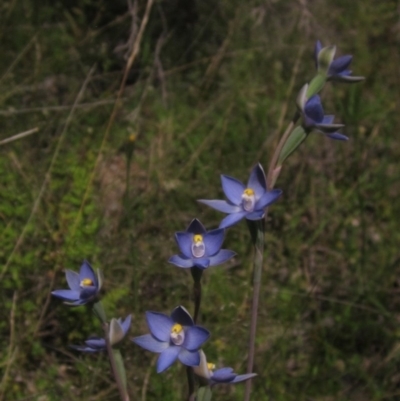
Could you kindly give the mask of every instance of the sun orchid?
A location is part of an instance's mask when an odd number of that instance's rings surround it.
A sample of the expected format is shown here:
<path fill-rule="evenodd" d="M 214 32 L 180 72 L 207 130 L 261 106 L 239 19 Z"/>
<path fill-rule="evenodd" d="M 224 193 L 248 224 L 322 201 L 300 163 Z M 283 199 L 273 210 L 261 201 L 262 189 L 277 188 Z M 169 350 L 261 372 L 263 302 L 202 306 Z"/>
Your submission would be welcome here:
<path fill-rule="evenodd" d="M 225 231 L 223 228 L 207 231 L 198 219 L 193 219 L 185 232 L 179 232 L 175 233 L 175 238 L 182 254 L 172 256 L 169 260 L 170 263 L 182 268 L 186 268 L 197 267 L 201 269 L 205 269 L 209 267 L 221 264 L 233 257 L 236 253 L 232 251 L 221 248 L 224 238 Z"/>
<path fill-rule="evenodd" d="M 353 58 L 351 55 L 347 55 L 341 56 L 335 59 L 334 58 L 336 51 L 336 46 L 329 46 L 323 47 L 320 41 L 318 40 L 315 45 L 314 52 L 314 57 L 316 65 L 318 71 L 326 74 L 328 80 L 346 82 L 350 83 L 354 82 L 358 82 L 364 80 L 364 77 L 360 76 L 351 76 L 352 71 L 349 68 Z"/>
<path fill-rule="evenodd" d="M 146 312 L 146 320 L 151 333 L 133 338 L 132 341 L 146 350 L 160 354 L 157 363 L 157 373 L 161 373 L 172 365 L 177 359 L 186 366 L 197 366 L 200 362 L 200 354 L 199 350 L 202 344 L 208 339 L 210 335 L 209 331 L 201 327 L 194 325 L 194 321 L 186 309 L 181 306 L 177 306 L 172 312 L 170 316 L 156 312 Z"/>
<path fill-rule="evenodd" d="M 98 269 L 96 274 L 90 264 L 85 260 L 81 266 L 79 273 L 77 273 L 68 269 L 65 271 L 67 283 L 70 288 L 68 291 L 63 289 L 52 291 L 52 295 L 63 300 L 66 305 L 75 306 L 83 305 L 95 299 L 101 288 L 102 284 L 102 276 L 100 271 Z"/>
<path fill-rule="evenodd" d="M 250 220 L 259 220 L 263 218 L 265 214 L 265 208 L 272 204 L 278 199 L 282 192 L 280 189 L 268 190 L 267 187 L 265 174 L 261 165 L 257 164 L 251 172 L 248 182 L 246 186 L 241 182 L 229 176 L 221 175 L 222 188 L 228 200 L 200 200 L 198 201 L 209 206 L 219 211 L 230 214 L 220 222 L 219 228 L 226 228 L 235 224 L 243 218 Z"/>
<path fill-rule="evenodd" d="M 109 325 L 109 338 L 111 346 L 113 346 L 119 342 L 124 338 L 128 331 L 130 327 L 131 323 L 131 315 L 128 315 L 123 321 L 121 318 L 117 319 L 113 318 Z M 73 345 L 69 347 L 79 351 L 92 353 L 102 351 L 107 348 L 106 339 L 99 337 L 92 337 L 85 341 L 85 346 L 79 346 Z"/>
<path fill-rule="evenodd" d="M 209 385 L 222 384 L 220 383 L 232 384 L 242 382 L 250 379 L 258 375 L 254 373 L 239 375 L 234 372 L 232 368 L 228 367 L 217 369 L 214 364 L 208 363 L 204 352 L 200 349 L 200 356 L 201 360 L 199 366 L 193 368 L 194 373 L 199 376 L 207 380 Z"/>
<path fill-rule="evenodd" d="M 348 140 L 348 137 L 336 131 L 344 127 L 344 124 L 337 124 L 333 123 L 334 117 L 333 115 L 325 115 L 324 112 L 319 95 L 313 95 L 308 100 L 306 96 L 308 85 L 304 85 L 299 94 L 297 100 L 297 105 L 301 112 L 303 121 L 302 125 L 307 133 L 313 131 L 317 131 L 324 134 L 331 139 L 340 140 Z"/>

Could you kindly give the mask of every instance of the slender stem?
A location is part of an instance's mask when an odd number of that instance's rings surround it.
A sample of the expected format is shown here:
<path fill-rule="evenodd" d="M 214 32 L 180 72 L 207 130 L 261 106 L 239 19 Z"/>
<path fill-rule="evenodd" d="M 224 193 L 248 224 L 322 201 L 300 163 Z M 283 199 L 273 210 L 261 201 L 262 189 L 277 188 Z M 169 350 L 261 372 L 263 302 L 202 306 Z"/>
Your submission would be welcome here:
<path fill-rule="evenodd" d="M 253 277 L 253 298 L 251 318 L 249 348 L 248 357 L 247 372 L 250 373 L 253 371 L 254 359 L 255 341 L 257 324 L 258 308 L 261 278 L 263 263 L 265 221 L 265 219 L 249 223 L 254 226 L 250 229 L 256 235 L 252 235 L 254 247 Z M 246 381 L 245 397 L 245 401 L 250 401 L 251 385 L 251 380 Z"/>
<path fill-rule="evenodd" d="M 191 273 L 194 281 L 193 285 L 193 289 L 194 311 L 194 316 L 193 320 L 196 325 L 198 319 L 200 310 L 202 295 L 202 289 L 201 282 L 202 270 L 196 267 L 192 267 L 194 268 L 191 268 Z"/>
<path fill-rule="evenodd" d="M 122 378 L 119 372 L 115 358 L 114 351 L 110 342 L 109 333 L 109 324 L 104 322 L 103 327 L 105 336 L 107 351 L 110 363 L 111 369 L 115 379 L 120 395 L 121 401 L 129 401 L 129 395 L 128 395 Z"/>
<path fill-rule="evenodd" d="M 265 218 L 254 222 L 249 222 L 250 233 L 251 233 L 254 246 L 253 277 L 253 294 L 249 344 L 248 355 L 247 373 L 252 373 L 254 364 L 255 343 L 257 324 L 259 298 L 261 283 L 261 278 L 263 263 L 264 242 L 265 232 L 265 224 L 268 213 L 268 207 L 265 211 Z M 281 138 L 271 160 L 267 176 L 267 186 L 269 190 L 273 189 L 275 183 L 280 173 L 280 170 L 275 171 L 279 158 L 280 154 L 296 123 L 300 116 L 297 111 Z M 248 380 L 246 384 L 244 401 L 250 401 L 252 381 Z"/>
<path fill-rule="evenodd" d="M 197 323 L 200 311 L 202 293 L 201 278 L 203 271 L 196 267 L 192 267 L 191 272 L 193 279 L 193 291 L 194 311 L 194 315 L 193 319 L 195 324 Z M 195 383 L 193 370 L 191 367 L 187 367 L 186 372 L 187 372 L 188 388 L 188 400 L 193 401 L 195 398 Z"/>
<path fill-rule="evenodd" d="M 276 182 L 277 177 L 278 176 L 274 177 L 274 171 L 279 158 L 281 152 L 290 134 L 291 133 L 298 118 L 297 115 L 295 117 L 290 123 L 282 136 L 274 153 L 270 163 L 267 178 L 267 185 L 269 190 L 271 190 Z"/>

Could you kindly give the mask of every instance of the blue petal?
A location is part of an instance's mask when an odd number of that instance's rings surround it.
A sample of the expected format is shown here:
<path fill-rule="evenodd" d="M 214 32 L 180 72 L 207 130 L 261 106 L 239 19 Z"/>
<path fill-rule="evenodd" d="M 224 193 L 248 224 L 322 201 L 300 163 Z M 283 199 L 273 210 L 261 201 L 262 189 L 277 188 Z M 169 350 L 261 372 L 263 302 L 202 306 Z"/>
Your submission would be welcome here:
<path fill-rule="evenodd" d="M 94 338 L 90 339 L 89 338 L 86 342 L 85 340 L 85 344 L 91 348 L 96 349 L 105 349 L 106 347 L 106 343 L 105 339 L 101 338 Z"/>
<path fill-rule="evenodd" d="M 215 266 L 223 263 L 230 259 L 237 254 L 231 250 L 221 249 L 217 254 L 209 258 L 210 262 L 209 266 Z"/>
<path fill-rule="evenodd" d="M 183 326 L 193 326 L 194 322 L 191 316 L 187 310 L 182 306 L 178 306 L 172 311 L 171 315 L 171 319 L 175 322 L 180 324 Z"/>
<path fill-rule="evenodd" d="M 234 213 L 233 213 L 225 217 L 221 222 L 219 226 L 221 228 L 226 228 L 231 226 L 235 224 L 246 216 L 249 213 L 246 211 L 240 211 L 242 212 Z"/>
<path fill-rule="evenodd" d="M 81 299 L 88 301 L 95 296 L 98 291 L 99 290 L 95 287 L 93 286 L 89 286 L 81 289 L 80 296 Z"/>
<path fill-rule="evenodd" d="M 80 296 L 80 291 L 66 290 L 61 289 L 59 290 L 52 291 L 52 295 L 59 298 L 63 300 L 69 301 L 71 302 L 79 300 Z"/>
<path fill-rule="evenodd" d="M 226 367 L 227 368 L 222 368 L 215 371 L 212 375 L 210 379 L 213 381 L 221 383 L 228 383 L 234 380 L 237 375 L 237 374 L 234 373 L 232 368 Z"/>
<path fill-rule="evenodd" d="M 80 269 L 79 276 L 80 282 L 85 279 L 90 279 L 97 287 L 97 277 L 94 271 L 89 263 L 85 260 L 84 260 L 83 264 L 82 264 Z"/>
<path fill-rule="evenodd" d="M 186 365 L 187 366 L 199 366 L 200 364 L 200 354 L 197 350 L 193 352 L 188 351 L 183 348 L 182 348 L 178 356 L 178 358 L 182 364 Z"/>
<path fill-rule="evenodd" d="M 68 269 L 65 270 L 66 278 L 67 282 L 71 290 L 78 291 L 80 291 L 80 283 L 79 274 L 75 272 Z"/>
<path fill-rule="evenodd" d="M 151 333 L 154 337 L 160 341 L 165 341 L 169 342 L 172 327 L 174 324 L 173 320 L 168 316 L 161 313 L 148 311 L 146 314 L 146 319 Z"/>
<path fill-rule="evenodd" d="M 275 189 L 265 193 L 258 201 L 255 206 L 255 210 L 263 209 L 276 201 L 281 196 L 282 192 L 280 189 Z"/>
<path fill-rule="evenodd" d="M 314 57 L 316 68 L 318 67 L 318 55 L 319 53 L 322 49 L 322 45 L 320 41 L 318 39 L 317 41 L 314 48 Z"/>
<path fill-rule="evenodd" d="M 248 373 L 250 374 L 237 375 L 231 383 L 236 383 L 245 381 L 258 375 L 255 373 Z"/>
<path fill-rule="evenodd" d="M 163 352 L 166 348 L 170 347 L 168 342 L 161 342 L 159 341 L 150 334 L 146 334 L 138 337 L 133 338 L 132 340 L 134 343 L 151 352 L 158 353 Z"/>
<path fill-rule="evenodd" d="M 265 214 L 265 210 L 263 209 L 259 210 L 257 210 L 253 212 L 246 215 L 246 219 L 249 220 L 256 221 L 254 220 L 259 220 L 263 218 Z"/>
<path fill-rule="evenodd" d="M 160 355 L 157 362 L 157 373 L 161 373 L 162 372 L 171 366 L 175 361 L 176 360 L 181 349 L 181 347 L 173 345 L 165 349 Z"/>
<path fill-rule="evenodd" d="M 350 70 L 346 70 L 339 74 L 338 74 L 328 78 L 330 79 L 327 80 L 334 81 L 335 81 L 347 83 L 354 83 L 359 82 L 365 79 L 365 77 L 359 76 L 351 76 L 351 72 Z"/>
<path fill-rule="evenodd" d="M 193 235 L 192 233 L 182 232 L 178 232 L 176 233 L 175 234 L 175 238 L 178 245 L 182 253 L 185 257 L 189 258 L 193 257 L 191 248 L 193 243 Z"/>
<path fill-rule="evenodd" d="M 202 223 L 197 219 L 193 219 L 191 223 L 189 225 L 186 231 L 193 234 L 202 234 L 206 233 L 206 230 Z"/>
<path fill-rule="evenodd" d="M 349 138 L 347 136 L 337 132 L 335 133 L 327 134 L 326 136 L 332 139 L 336 140 L 347 141 Z"/>
<path fill-rule="evenodd" d="M 102 351 L 104 349 L 93 348 L 86 346 L 82 346 L 70 345 L 69 347 L 78 351 L 85 352 L 95 353 L 96 352 Z"/>
<path fill-rule="evenodd" d="M 250 175 L 247 186 L 255 191 L 255 199 L 257 200 L 266 192 L 267 188 L 266 183 L 266 179 L 264 171 L 261 165 L 262 164 L 257 164 L 253 169 Z"/>
<path fill-rule="evenodd" d="M 200 259 L 195 259 L 193 260 L 194 266 L 199 268 L 201 269 L 205 269 L 209 267 L 210 265 L 210 259 L 208 258 L 198 258 Z"/>
<path fill-rule="evenodd" d="M 324 115 L 322 122 L 322 124 L 332 124 L 334 119 L 334 115 Z"/>
<path fill-rule="evenodd" d="M 324 115 L 324 111 L 321 104 L 319 95 L 314 95 L 307 101 L 304 110 L 304 112 L 308 118 L 311 118 L 314 122 L 319 123 L 323 120 Z"/>
<path fill-rule="evenodd" d="M 224 236 L 225 232 L 224 229 L 215 229 L 217 230 L 212 230 L 205 234 L 204 233 L 203 239 L 205 247 L 205 255 L 206 257 L 211 256 L 215 254 L 220 250 L 224 240 Z"/>
<path fill-rule="evenodd" d="M 173 256 L 169 258 L 168 262 L 173 264 L 181 268 L 189 268 L 194 266 L 193 260 L 182 255 L 173 255 Z"/>
<path fill-rule="evenodd" d="M 344 125 L 342 124 L 315 124 L 315 128 L 320 131 L 324 133 L 331 133 L 335 132 L 344 127 Z"/>
<path fill-rule="evenodd" d="M 126 335 L 130 327 L 131 323 L 131 315 L 128 315 L 123 322 L 119 318 L 119 322 L 121 326 L 124 333 L 124 335 Z"/>
<path fill-rule="evenodd" d="M 242 196 L 245 189 L 244 185 L 239 181 L 234 178 L 228 176 L 222 175 L 221 178 L 222 187 L 225 194 L 228 200 L 235 205 L 240 205 L 242 201 Z"/>
<path fill-rule="evenodd" d="M 201 327 L 197 326 L 193 326 L 188 328 L 185 332 L 185 339 L 183 345 L 182 343 L 182 347 L 190 351 L 194 351 L 200 348 L 203 343 L 208 339 L 210 335 L 209 331 Z"/>
<path fill-rule="evenodd" d="M 241 206 L 234 205 L 224 200 L 203 200 L 201 199 L 197 201 L 224 213 L 235 213 L 243 210 Z"/>
<path fill-rule="evenodd" d="M 352 60 L 352 56 L 350 55 L 347 55 L 339 57 L 337 59 L 332 62 L 329 68 L 328 75 L 334 75 L 339 74 L 348 68 Z"/>

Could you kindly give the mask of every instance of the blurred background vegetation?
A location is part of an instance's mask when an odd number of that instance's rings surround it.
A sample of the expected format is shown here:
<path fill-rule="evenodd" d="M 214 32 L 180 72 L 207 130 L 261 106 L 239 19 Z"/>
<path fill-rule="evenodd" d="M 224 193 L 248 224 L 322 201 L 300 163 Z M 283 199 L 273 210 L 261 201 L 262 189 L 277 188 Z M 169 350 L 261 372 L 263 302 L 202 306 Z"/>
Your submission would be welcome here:
<path fill-rule="evenodd" d="M 262 291 L 253 400 L 400 400 L 400 138 L 400 68 L 400 4 L 398 0 L 285 0 L 213 1 L 155 0 L 113 123 L 107 130 L 125 67 L 146 9 L 147 1 L 103 0 L 2 0 L 0 7 L 0 140 L 36 128 L 34 134 L 0 146 L 0 400 L 119 400 L 105 355 L 82 355 L 68 348 L 68 344 L 81 344 L 89 335 L 102 333 L 98 323 L 86 308 L 68 309 L 50 295 L 50 290 L 66 287 L 64 269 L 78 270 L 84 257 L 105 273 L 104 300 L 109 316 L 134 315 L 130 336 L 147 333 L 144 310 L 169 311 L 181 304 L 191 309 L 191 275 L 165 262 L 178 250 L 173 235 L 197 216 L 209 228 L 215 228 L 223 215 L 196 203 L 197 198 L 221 198 L 219 174 L 223 173 L 244 180 L 257 160 L 267 168 L 273 148 L 295 110 L 294 100 L 300 87 L 314 75 L 313 47 L 316 40 L 338 45 L 338 54 L 354 54 L 354 75 L 365 75 L 366 82 L 355 85 L 328 84 L 323 93 L 324 109 L 346 125 L 347 143 L 336 143 L 315 133 L 288 159 L 277 185 L 285 194 L 271 210 L 268 225 L 266 259 Z M 224 247 L 239 253 L 232 263 L 206 271 L 201 321 L 213 334 L 205 349 L 209 360 L 245 372 L 250 303 L 251 245 L 244 221 L 228 231 Z M 177 364 L 161 375 L 155 374 L 155 356 L 125 341 L 123 346 L 132 400 L 182 400 L 186 392 L 183 367 Z M 214 400 L 240 400 L 245 386 L 217 387 Z"/>

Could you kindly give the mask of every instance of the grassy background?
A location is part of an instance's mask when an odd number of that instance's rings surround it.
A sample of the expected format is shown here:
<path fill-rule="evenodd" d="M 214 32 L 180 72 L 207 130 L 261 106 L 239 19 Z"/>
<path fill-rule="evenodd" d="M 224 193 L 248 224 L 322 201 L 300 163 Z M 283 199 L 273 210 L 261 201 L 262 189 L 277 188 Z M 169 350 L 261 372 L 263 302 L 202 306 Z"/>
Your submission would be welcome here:
<path fill-rule="evenodd" d="M 109 316 L 134 315 L 130 336 L 146 333 L 144 310 L 170 311 L 178 304 L 191 308 L 191 275 L 165 262 L 177 250 L 172 233 L 184 229 L 195 216 L 209 228 L 217 227 L 222 215 L 196 203 L 197 198 L 221 198 L 219 174 L 226 173 L 244 181 L 257 160 L 267 167 L 273 148 L 295 109 L 294 100 L 299 88 L 314 75 L 312 51 L 315 40 L 338 45 L 338 54 L 354 54 L 353 71 L 368 78 L 360 85 L 328 85 L 323 92 L 324 109 L 346 125 L 345 132 L 352 139 L 347 143 L 337 143 L 315 134 L 287 161 L 277 185 L 285 194 L 270 212 L 261 301 L 253 398 L 257 400 L 400 400 L 400 279 L 400 207 L 399 72 L 400 18 L 398 1 L 278 1 L 158 1 L 154 4 L 137 59 L 129 75 L 121 107 L 108 137 L 105 133 L 126 63 L 131 29 L 141 21 L 146 3 L 138 0 L 137 20 L 133 22 L 125 1 L 88 0 L 63 1 L 3 0 L 0 7 L 0 140 L 37 126 L 37 134 L 0 146 L 0 400 L 118 400 L 118 393 L 111 379 L 107 361 L 103 355 L 81 355 L 67 348 L 100 331 L 98 323 L 86 308 L 68 309 L 49 295 L 52 289 L 65 287 L 64 267 L 77 270 L 84 257 L 105 273 L 104 300 Z M 201 322 L 213 333 L 205 349 L 209 360 L 245 372 L 250 303 L 251 246 L 244 222 L 228 231 L 224 246 L 239 253 L 232 262 L 205 272 Z M 177 364 L 161 375 L 155 374 L 155 356 L 125 341 L 122 347 L 128 371 L 129 389 L 133 400 L 180 400 L 186 392 L 183 367 Z M 244 385 L 216 388 L 214 400 L 242 399 Z M 130 135 L 137 135 L 132 161 L 128 167 L 126 154 Z"/>

